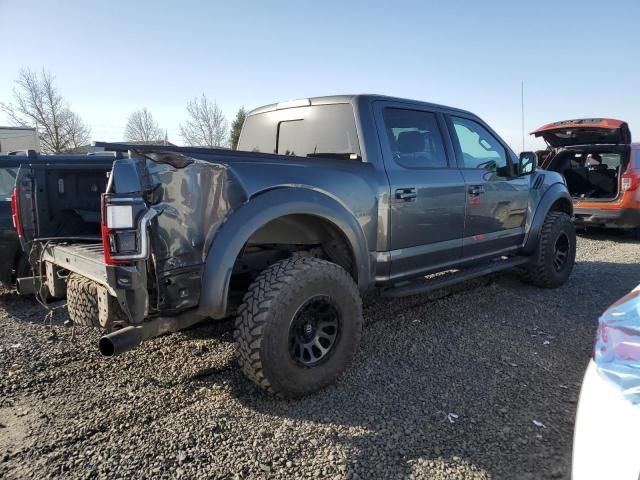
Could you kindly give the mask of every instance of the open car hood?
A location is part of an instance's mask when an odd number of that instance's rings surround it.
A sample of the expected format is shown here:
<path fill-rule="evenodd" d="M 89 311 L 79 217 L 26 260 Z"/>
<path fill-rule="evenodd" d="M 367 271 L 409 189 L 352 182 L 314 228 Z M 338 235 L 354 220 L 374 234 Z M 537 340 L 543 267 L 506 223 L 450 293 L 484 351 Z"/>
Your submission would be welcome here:
<path fill-rule="evenodd" d="M 594 118 L 580 119 L 561 121 L 547 124 L 530 133 L 536 137 L 542 136 L 550 147 L 559 147 L 575 145 L 604 144 L 627 144 L 631 143 L 631 135 L 628 124 L 623 121 L 614 119 Z"/>

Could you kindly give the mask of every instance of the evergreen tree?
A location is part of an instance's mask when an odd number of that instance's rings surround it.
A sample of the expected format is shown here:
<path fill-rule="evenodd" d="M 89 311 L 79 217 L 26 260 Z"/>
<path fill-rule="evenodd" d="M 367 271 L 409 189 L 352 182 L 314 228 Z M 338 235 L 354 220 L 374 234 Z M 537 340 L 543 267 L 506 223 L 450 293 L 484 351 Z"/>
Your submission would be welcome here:
<path fill-rule="evenodd" d="M 230 144 L 231 148 L 235 150 L 237 146 L 242 127 L 246 118 L 247 114 L 246 110 L 242 107 L 237 111 L 236 117 L 232 123 L 231 127 L 230 138 Z"/>

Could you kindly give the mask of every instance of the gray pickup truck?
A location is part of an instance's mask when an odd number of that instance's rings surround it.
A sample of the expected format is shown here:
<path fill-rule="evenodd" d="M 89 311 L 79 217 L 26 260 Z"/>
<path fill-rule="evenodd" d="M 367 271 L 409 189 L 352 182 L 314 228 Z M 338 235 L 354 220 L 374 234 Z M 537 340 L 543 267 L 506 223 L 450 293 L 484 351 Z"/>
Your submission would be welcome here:
<path fill-rule="evenodd" d="M 66 297 L 71 321 L 106 329 L 98 348 L 109 357 L 133 348 L 147 338 L 185 328 L 204 319 L 220 319 L 234 315 L 239 363 L 249 378 L 268 391 L 291 397 L 309 394 L 331 383 L 352 360 L 362 335 L 362 295 L 372 291 L 387 297 L 412 295 L 502 270 L 518 268 L 533 285 L 550 288 L 561 286 L 572 272 L 576 248 L 571 199 L 562 175 L 537 168 L 535 153 L 516 156 L 503 140 L 477 116 L 464 110 L 410 100 L 372 95 L 347 95 L 313 98 L 265 106 L 252 111 L 244 122 L 237 151 L 166 146 L 101 144 L 114 155 L 113 166 L 91 165 L 90 158 L 82 171 L 46 161 L 21 166 L 16 182 L 15 215 L 24 249 L 29 251 L 36 276 L 19 280 L 24 291 L 29 285 L 41 296 Z"/>

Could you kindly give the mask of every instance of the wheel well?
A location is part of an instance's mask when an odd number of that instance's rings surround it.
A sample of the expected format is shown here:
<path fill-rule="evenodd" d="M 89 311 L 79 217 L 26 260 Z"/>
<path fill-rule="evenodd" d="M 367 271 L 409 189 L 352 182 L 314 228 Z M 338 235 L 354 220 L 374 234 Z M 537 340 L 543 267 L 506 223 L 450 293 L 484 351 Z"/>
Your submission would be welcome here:
<path fill-rule="evenodd" d="M 573 211 L 573 206 L 571 201 L 563 197 L 556 200 L 552 205 L 548 211 L 556 211 L 563 212 L 572 217 Z"/>
<path fill-rule="evenodd" d="M 235 261 L 232 279 L 232 283 L 237 287 L 250 281 L 260 272 L 275 262 L 294 255 L 305 255 L 328 259 L 344 268 L 353 278 L 357 282 L 357 267 L 353 250 L 343 232 L 333 223 L 321 217 L 307 214 L 293 214 L 280 217 L 270 221 L 254 232 L 245 244 Z M 244 281 L 238 282 L 238 277 L 245 277 Z"/>

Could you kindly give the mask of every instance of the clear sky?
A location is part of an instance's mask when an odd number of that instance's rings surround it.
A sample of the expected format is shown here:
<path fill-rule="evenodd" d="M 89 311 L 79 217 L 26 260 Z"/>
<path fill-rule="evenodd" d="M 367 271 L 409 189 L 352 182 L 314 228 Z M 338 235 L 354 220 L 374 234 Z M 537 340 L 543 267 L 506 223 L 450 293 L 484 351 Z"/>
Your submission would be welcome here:
<path fill-rule="evenodd" d="M 55 75 L 58 88 L 71 106 L 91 127 L 94 140 L 121 140 L 128 114 L 146 105 L 174 142 L 181 143 L 177 126 L 184 120 L 186 101 L 202 93 L 216 100 L 230 120 L 241 104 L 249 108 L 294 98 L 343 93 L 380 93 L 446 104 L 474 111 L 491 124 L 516 151 L 521 151 L 520 81 L 525 80 L 525 127 L 528 132 L 545 123 L 569 118 L 605 116 L 629 121 L 634 139 L 640 139 L 640 0 L 594 1 L 493 1 L 489 0 L 407 1 L 174 1 L 0 0 L 2 43 L 0 59 L 0 101 L 9 100 L 14 81 L 21 67 L 46 68 Z M 542 145 L 527 137 L 526 149 Z M 8 120 L 0 113 L 0 125 Z"/>

